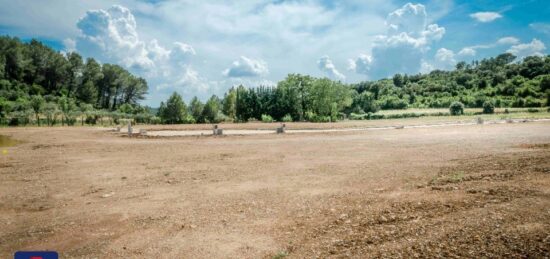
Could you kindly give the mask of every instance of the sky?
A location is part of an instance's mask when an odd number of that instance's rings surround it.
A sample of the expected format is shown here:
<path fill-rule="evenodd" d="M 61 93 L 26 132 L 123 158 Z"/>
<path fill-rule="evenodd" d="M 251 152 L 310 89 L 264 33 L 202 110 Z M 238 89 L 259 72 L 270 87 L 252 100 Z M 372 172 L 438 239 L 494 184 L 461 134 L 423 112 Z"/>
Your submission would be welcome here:
<path fill-rule="evenodd" d="M 0 35 L 16 36 L 24 40 L 35 38 L 55 49 L 64 52 L 77 51 L 85 57 L 92 57 L 101 62 L 118 64 L 149 81 L 149 92 L 143 104 L 155 107 L 175 90 L 189 101 L 194 95 L 204 100 L 214 94 L 221 96 L 232 86 L 242 84 L 246 86 L 274 85 L 291 73 L 307 74 L 317 77 L 327 77 L 347 83 L 391 77 L 396 73 L 424 73 L 435 69 L 450 70 L 460 61 L 470 62 L 508 52 L 521 58 L 532 55 L 548 55 L 550 47 L 550 6 L 547 0 L 481 0 L 477 1 L 435 0 L 422 1 L 362 0 L 251 1 L 133 0 L 108 1 L 104 0 L 85 1 L 67 0 L 28 0 L 24 1 L 0 0 Z"/>

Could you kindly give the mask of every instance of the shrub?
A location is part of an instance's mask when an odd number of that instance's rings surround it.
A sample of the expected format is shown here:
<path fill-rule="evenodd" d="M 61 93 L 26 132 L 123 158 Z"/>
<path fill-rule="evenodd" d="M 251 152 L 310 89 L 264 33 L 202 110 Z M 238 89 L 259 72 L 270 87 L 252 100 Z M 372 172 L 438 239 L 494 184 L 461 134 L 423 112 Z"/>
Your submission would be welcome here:
<path fill-rule="evenodd" d="M 368 119 L 370 120 L 383 119 L 386 117 L 382 114 L 378 114 L 368 113 Z"/>
<path fill-rule="evenodd" d="M 464 112 L 464 104 L 460 102 L 453 102 L 450 106 L 449 108 L 451 116 L 452 115 L 462 115 Z"/>
<path fill-rule="evenodd" d="M 368 114 L 363 114 L 351 113 L 349 117 L 350 120 L 364 120 L 368 118 Z"/>
<path fill-rule="evenodd" d="M 160 117 L 154 116 L 148 121 L 152 124 L 160 124 L 162 121 Z"/>
<path fill-rule="evenodd" d="M 305 115 L 307 121 L 312 122 L 331 122 L 331 116 L 327 116 L 317 115 L 316 113 L 309 111 L 307 111 Z"/>
<path fill-rule="evenodd" d="M 268 122 L 266 123 L 273 122 L 273 118 L 269 115 L 263 114 L 261 116 L 261 121 L 264 122 Z"/>
<path fill-rule="evenodd" d="M 290 114 L 286 114 L 281 120 L 283 121 L 281 122 L 292 122 L 293 120 Z"/>
<path fill-rule="evenodd" d="M 539 112 L 539 109 L 533 108 L 529 108 L 526 110 L 530 113 L 534 113 Z"/>
<path fill-rule="evenodd" d="M 489 100 L 488 100 L 483 103 L 483 113 L 486 114 L 493 114 L 495 106 L 493 102 Z"/>
<path fill-rule="evenodd" d="M 539 99 L 534 98 L 530 96 L 526 98 L 525 97 L 524 107 L 542 107 L 543 105 L 543 101 Z"/>

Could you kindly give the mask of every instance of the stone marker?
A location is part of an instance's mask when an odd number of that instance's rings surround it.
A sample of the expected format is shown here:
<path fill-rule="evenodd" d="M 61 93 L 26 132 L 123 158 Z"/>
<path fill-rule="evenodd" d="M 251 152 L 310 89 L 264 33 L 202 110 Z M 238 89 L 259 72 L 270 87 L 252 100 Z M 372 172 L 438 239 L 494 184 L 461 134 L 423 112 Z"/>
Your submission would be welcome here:
<path fill-rule="evenodd" d="M 285 133 L 285 129 L 286 125 L 284 123 L 280 126 L 282 127 L 278 127 L 276 132 L 278 133 L 276 134 L 280 134 Z"/>
<path fill-rule="evenodd" d="M 477 117 L 476 122 L 477 120 L 477 124 L 484 124 L 484 122 L 483 118 L 479 117 Z"/>
<path fill-rule="evenodd" d="M 223 129 L 219 129 L 218 126 L 219 125 L 214 125 L 213 128 L 213 135 L 223 135 Z"/>
<path fill-rule="evenodd" d="M 132 134 L 132 130 L 133 132 L 131 121 L 129 121 L 128 124 L 128 136 L 131 136 Z"/>

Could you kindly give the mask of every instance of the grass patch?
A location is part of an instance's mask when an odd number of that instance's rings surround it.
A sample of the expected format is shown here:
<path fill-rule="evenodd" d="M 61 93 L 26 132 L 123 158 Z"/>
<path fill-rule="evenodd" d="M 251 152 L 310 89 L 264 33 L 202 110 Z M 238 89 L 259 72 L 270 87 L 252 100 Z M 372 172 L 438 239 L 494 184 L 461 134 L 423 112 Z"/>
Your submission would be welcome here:
<path fill-rule="evenodd" d="M 457 172 L 450 175 L 439 176 L 435 176 L 429 181 L 429 185 L 439 185 L 451 183 L 458 183 L 463 181 L 464 179 L 464 172 Z"/>
<path fill-rule="evenodd" d="M 279 251 L 276 255 L 272 256 L 272 259 L 280 259 L 284 258 L 288 256 L 288 253 L 285 251 Z"/>

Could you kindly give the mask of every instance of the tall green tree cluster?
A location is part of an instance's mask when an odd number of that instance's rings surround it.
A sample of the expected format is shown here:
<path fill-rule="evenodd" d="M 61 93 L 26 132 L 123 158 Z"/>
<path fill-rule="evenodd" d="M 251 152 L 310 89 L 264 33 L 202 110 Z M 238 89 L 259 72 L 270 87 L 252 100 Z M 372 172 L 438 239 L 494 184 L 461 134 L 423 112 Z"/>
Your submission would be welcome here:
<path fill-rule="evenodd" d="M 338 119 L 341 111 L 351 106 L 353 102 L 353 89 L 346 85 L 324 78 L 320 79 L 296 74 L 291 74 L 275 87 L 262 86 L 254 88 L 248 88 L 241 85 L 235 88 L 231 88 L 221 99 L 214 95 L 207 102 L 203 104 L 198 98 L 194 97 L 185 112 L 191 116 L 187 121 L 201 122 L 238 121 L 261 120 L 268 116 L 277 120 L 282 120 L 284 116 L 290 117 L 294 120 L 327 121 L 334 121 Z M 166 103 L 162 103 L 159 115 L 165 123 L 173 123 L 165 110 L 169 109 L 168 104 L 182 98 L 175 92 Z M 179 107 L 175 110 L 186 110 Z"/>
<path fill-rule="evenodd" d="M 44 114 L 49 118 L 57 117 L 58 113 L 63 115 L 62 121 L 71 120 L 72 112 L 86 110 L 92 109 L 111 111 L 117 110 L 123 105 L 139 106 L 139 101 L 144 98 L 148 88 L 147 82 L 142 78 L 137 77 L 118 65 L 104 64 L 102 65 L 92 58 L 84 60 L 79 54 L 74 52 L 65 54 L 55 51 L 35 39 L 25 44 L 17 38 L 2 36 L 0 40 L 0 119 L 7 116 L 27 118 L 28 113 L 34 113 L 39 124 L 39 114 Z"/>

